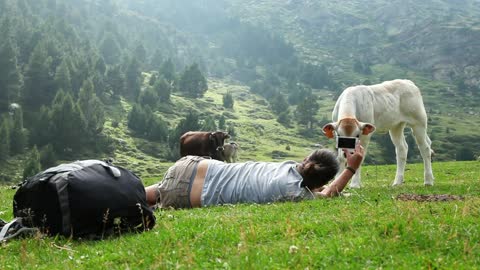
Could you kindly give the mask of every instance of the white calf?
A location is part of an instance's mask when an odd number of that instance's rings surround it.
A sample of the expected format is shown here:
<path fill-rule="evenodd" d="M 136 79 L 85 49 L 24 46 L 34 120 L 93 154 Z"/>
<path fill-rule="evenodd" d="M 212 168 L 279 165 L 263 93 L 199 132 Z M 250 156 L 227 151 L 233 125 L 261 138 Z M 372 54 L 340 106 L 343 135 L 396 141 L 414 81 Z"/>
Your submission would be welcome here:
<path fill-rule="evenodd" d="M 397 166 L 396 175 L 393 185 L 399 185 L 403 183 L 408 147 L 404 135 L 404 129 L 407 125 L 411 128 L 424 162 L 424 185 L 433 185 L 434 181 L 431 165 L 431 141 L 427 134 L 427 117 L 420 91 L 414 83 L 408 80 L 394 80 L 384 82 L 380 84 L 367 86 L 362 85 L 350 87 L 344 90 L 337 101 L 332 114 L 333 122 L 324 126 L 323 131 L 328 138 L 334 138 L 335 135 L 340 136 L 359 137 L 366 152 L 372 135 L 376 128 L 380 130 L 388 130 L 392 141 L 395 146 Z M 360 173 L 360 168 L 353 178 L 350 187 L 359 188 L 361 184 Z M 342 170 L 345 163 L 342 155 L 338 156 L 342 158 Z"/>
<path fill-rule="evenodd" d="M 238 144 L 234 142 L 230 142 L 229 144 L 226 144 L 225 143 L 223 152 L 222 152 L 224 160 L 228 163 L 235 163 L 238 159 L 238 152 L 239 146 Z"/>

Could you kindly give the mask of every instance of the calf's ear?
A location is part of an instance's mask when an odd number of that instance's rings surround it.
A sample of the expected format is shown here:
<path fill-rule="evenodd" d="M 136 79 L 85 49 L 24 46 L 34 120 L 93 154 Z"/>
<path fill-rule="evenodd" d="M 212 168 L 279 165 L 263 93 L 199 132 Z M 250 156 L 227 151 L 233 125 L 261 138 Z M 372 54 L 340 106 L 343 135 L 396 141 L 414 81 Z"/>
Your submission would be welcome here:
<path fill-rule="evenodd" d="M 375 131 L 375 126 L 369 123 L 360 123 L 360 126 L 362 131 L 362 135 L 367 135 Z"/>
<path fill-rule="evenodd" d="M 334 133 L 336 126 L 334 123 L 330 123 L 325 125 L 324 125 L 322 129 L 324 134 L 329 138 L 334 138 Z"/>

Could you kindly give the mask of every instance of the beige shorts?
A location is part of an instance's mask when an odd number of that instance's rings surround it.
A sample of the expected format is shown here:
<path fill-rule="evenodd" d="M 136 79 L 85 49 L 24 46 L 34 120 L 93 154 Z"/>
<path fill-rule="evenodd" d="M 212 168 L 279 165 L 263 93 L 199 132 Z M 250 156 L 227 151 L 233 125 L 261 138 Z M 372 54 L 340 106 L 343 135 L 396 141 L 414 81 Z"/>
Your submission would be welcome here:
<path fill-rule="evenodd" d="M 195 156 L 187 156 L 180 159 L 172 166 L 168 169 L 162 181 L 158 185 L 158 191 L 159 197 L 157 201 L 160 208 L 191 208 L 190 197 L 191 186 L 196 174 L 198 164 L 200 161 L 205 159 L 205 157 Z"/>

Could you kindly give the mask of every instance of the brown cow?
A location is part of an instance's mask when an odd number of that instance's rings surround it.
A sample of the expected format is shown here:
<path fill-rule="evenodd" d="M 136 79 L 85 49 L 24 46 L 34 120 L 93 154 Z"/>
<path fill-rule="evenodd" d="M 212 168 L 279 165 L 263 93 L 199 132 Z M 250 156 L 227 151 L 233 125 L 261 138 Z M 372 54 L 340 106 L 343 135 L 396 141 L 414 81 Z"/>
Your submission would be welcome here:
<path fill-rule="evenodd" d="M 209 156 L 217 160 L 224 161 L 222 153 L 224 148 L 223 147 L 225 139 L 231 138 L 227 132 L 220 131 L 212 132 L 193 131 L 189 131 L 184 134 L 180 137 L 180 153 L 181 157 L 189 155 L 205 156 Z"/>

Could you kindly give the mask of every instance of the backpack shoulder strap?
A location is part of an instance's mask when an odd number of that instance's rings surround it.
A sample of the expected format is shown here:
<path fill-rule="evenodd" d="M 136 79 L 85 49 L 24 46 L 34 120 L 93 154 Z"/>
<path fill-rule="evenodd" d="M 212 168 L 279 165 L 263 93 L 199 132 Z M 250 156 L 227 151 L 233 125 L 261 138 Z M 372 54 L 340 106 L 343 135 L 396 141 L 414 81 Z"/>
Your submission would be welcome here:
<path fill-rule="evenodd" d="M 39 231 L 37 228 L 32 228 L 23 226 L 23 221 L 21 217 L 17 217 L 8 223 L 4 224 L 0 231 L 0 243 L 6 241 L 7 241 L 12 238 L 16 237 L 20 235 L 33 234 Z M 4 223 L 3 220 L 2 223 Z"/>

